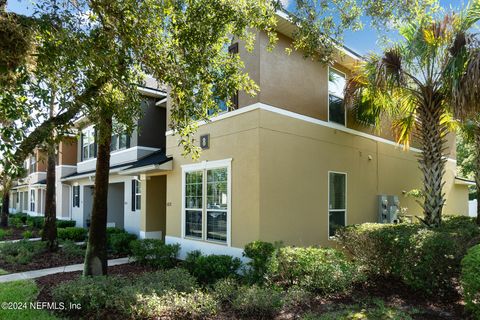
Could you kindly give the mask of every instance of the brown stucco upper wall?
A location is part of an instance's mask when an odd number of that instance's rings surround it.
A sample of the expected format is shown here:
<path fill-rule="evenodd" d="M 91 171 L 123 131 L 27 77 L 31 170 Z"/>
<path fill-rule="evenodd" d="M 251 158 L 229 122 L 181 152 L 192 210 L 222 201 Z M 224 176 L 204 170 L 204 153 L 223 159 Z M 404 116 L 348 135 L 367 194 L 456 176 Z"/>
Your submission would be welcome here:
<path fill-rule="evenodd" d="M 66 137 L 60 142 L 58 150 L 58 165 L 76 165 L 77 161 L 77 138 L 73 137 Z"/>
<path fill-rule="evenodd" d="M 35 152 L 36 162 L 36 170 L 33 172 L 45 172 L 47 167 L 47 155 L 45 151 L 38 149 L 37 148 Z"/>

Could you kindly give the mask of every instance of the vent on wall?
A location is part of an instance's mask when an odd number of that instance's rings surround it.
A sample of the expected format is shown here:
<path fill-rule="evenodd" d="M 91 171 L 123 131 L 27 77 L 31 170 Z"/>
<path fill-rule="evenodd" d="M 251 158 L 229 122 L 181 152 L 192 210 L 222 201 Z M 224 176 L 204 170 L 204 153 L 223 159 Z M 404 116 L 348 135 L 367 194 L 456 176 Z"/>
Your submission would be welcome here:
<path fill-rule="evenodd" d="M 378 223 L 398 223 L 399 221 L 398 217 L 399 213 L 399 201 L 398 196 L 392 195 L 378 195 Z"/>

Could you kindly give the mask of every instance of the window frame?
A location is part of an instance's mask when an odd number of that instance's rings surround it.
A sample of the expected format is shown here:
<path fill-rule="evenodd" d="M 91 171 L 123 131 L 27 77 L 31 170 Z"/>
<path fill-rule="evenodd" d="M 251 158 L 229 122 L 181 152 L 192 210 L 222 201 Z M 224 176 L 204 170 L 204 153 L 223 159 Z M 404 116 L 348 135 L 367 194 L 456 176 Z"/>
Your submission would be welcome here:
<path fill-rule="evenodd" d="M 80 187 L 79 185 L 77 186 L 73 186 L 72 191 L 72 199 L 74 209 L 76 207 L 80 208 Z"/>
<path fill-rule="evenodd" d="M 32 212 L 36 212 L 35 209 L 36 209 L 35 206 L 36 208 L 35 201 L 36 196 L 35 193 L 35 189 L 31 189 L 30 192 L 30 211 Z"/>
<path fill-rule="evenodd" d="M 131 192 L 132 202 L 131 209 L 132 212 L 136 212 L 141 211 L 141 198 L 142 194 L 141 189 L 141 180 L 137 179 L 132 179 L 132 183 L 131 184 L 132 188 Z M 137 192 L 137 187 L 138 189 L 139 192 Z"/>
<path fill-rule="evenodd" d="M 94 126 L 90 126 L 82 130 L 81 140 L 81 157 L 82 161 L 86 161 L 91 160 L 96 158 L 96 154 L 95 150 L 96 146 L 96 138 L 95 136 L 96 134 Z M 93 142 L 91 143 L 85 144 L 84 140 L 85 138 L 89 141 L 90 133 L 93 138 Z M 87 158 L 85 152 L 84 154 L 85 147 L 88 152 L 88 156 Z M 91 155 L 90 153 L 90 146 L 93 146 L 92 153 Z"/>
<path fill-rule="evenodd" d="M 330 236 L 330 212 L 344 212 L 345 227 L 346 226 L 348 225 L 347 215 L 348 211 L 348 204 L 347 206 L 348 200 L 348 175 L 346 172 L 334 171 L 328 171 L 327 188 L 328 188 L 327 197 L 327 236 L 330 241 L 333 237 L 334 236 Z M 332 173 L 335 174 L 341 174 L 345 176 L 345 208 L 343 209 L 330 209 L 330 176 Z"/>
<path fill-rule="evenodd" d="M 211 161 L 204 161 L 200 163 L 182 165 L 182 200 L 181 223 L 181 228 L 182 238 L 192 240 L 204 242 L 231 247 L 231 215 L 232 209 L 231 205 L 232 201 L 231 184 L 232 179 L 231 172 L 231 164 L 232 158 L 228 159 Z M 227 208 L 226 212 L 227 216 L 226 227 L 226 241 L 213 240 L 207 238 L 207 196 L 208 188 L 206 188 L 207 182 L 207 170 L 220 169 L 225 167 L 227 171 Z M 202 212 L 202 237 L 198 238 L 189 236 L 186 235 L 186 187 L 186 174 L 190 172 L 194 172 L 197 171 L 202 171 L 202 208 L 197 210 Z"/>
<path fill-rule="evenodd" d="M 29 163 L 29 174 L 32 174 L 38 171 L 36 169 L 37 163 L 37 161 L 35 153 L 34 155 L 30 156 Z"/>
<path fill-rule="evenodd" d="M 111 153 L 112 153 L 128 149 L 129 147 L 129 135 L 125 132 L 119 134 L 117 133 L 112 134 L 112 142 L 114 137 L 116 137 L 116 139 L 115 148 L 112 148 L 112 143 L 110 147 Z M 120 141 L 123 136 L 125 137 L 125 146 L 124 146 L 120 148 Z"/>
<path fill-rule="evenodd" d="M 333 67 L 329 66 L 327 68 L 327 111 L 328 117 L 327 119 L 329 123 L 333 123 L 340 126 L 347 127 L 347 118 L 348 120 L 344 96 L 338 96 L 337 94 L 333 93 L 330 92 L 330 85 L 329 87 L 330 79 L 330 70 L 333 70 L 338 73 L 343 75 L 345 79 L 346 82 L 347 80 L 347 74 Z M 341 124 L 330 120 L 330 95 L 331 95 L 337 98 L 342 99 L 343 103 L 344 113 L 344 124 Z"/>

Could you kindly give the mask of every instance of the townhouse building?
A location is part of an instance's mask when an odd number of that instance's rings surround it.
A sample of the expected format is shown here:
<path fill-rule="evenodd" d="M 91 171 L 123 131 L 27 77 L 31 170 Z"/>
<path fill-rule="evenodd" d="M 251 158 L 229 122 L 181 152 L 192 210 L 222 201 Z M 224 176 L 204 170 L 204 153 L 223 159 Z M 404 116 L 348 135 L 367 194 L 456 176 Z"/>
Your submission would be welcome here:
<path fill-rule="evenodd" d="M 183 156 L 175 132 L 167 130 L 172 106 L 167 90 L 151 82 L 139 88 L 145 99 L 142 105 L 143 115 L 132 135 L 113 135 L 108 200 L 108 225 L 122 228 L 143 238 L 155 238 L 182 245 L 181 256 L 192 250 L 241 256 L 245 244 L 255 240 L 282 241 L 286 244 L 302 246 L 315 245 L 330 246 L 336 229 L 344 225 L 379 221 L 379 195 L 394 195 L 410 215 L 422 215 L 421 209 L 414 199 L 403 196 L 404 192 L 422 188 L 422 177 L 417 165 L 417 156 L 420 151 L 414 144 L 408 151 L 398 146 L 387 122 L 383 123 L 383 130 L 379 131 L 343 103 L 343 89 L 351 71 L 363 59 L 350 50 L 338 47 L 335 64 L 327 66 L 303 57 L 301 52 L 286 53 L 285 49 L 290 47 L 295 27 L 279 12 L 277 28 L 279 40 L 272 52 L 267 51 L 268 37 L 262 32 L 256 33 L 256 45 L 253 52 L 247 52 L 242 41 L 233 41 L 230 51 L 238 53 L 245 64 L 245 71 L 260 86 L 260 91 L 254 98 L 240 91 L 234 99 L 236 105 L 206 122 L 200 122 L 195 138 L 203 153 L 198 161 Z M 92 208 L 96 159 L 95 128 L 84 123 L 77 142 L 75 169 L 61 176 L 60 181 L 68 191 L 70 216 L 79 226 L 88 227 Z M 456 178 L 456 158 L 455 137 L 452 133 L 448 137 L 446 170 L 444 191 L 447 199 L 444 210 L 446 214 L 468 215 L 468 181 Z M 25 200 L 28 206 L 28 191 Z"/>
<path fill-rule="evenodd" d="M 33 216 L 43 216 L 45 211 L 47 155 L 44 149 L 36 148 L 30 156 L 24 161 L 24 168 L 26 172 L 25 177 L 15 181 L 10 196 L 10 212 L 26 213 Z M 61 177 L 75 171 L 76 163 L 77 142 L 75 137 L 65 136 L 59 143 L 56 156 L 56 215 L 57 219 L 71 219 L 70 188 L 69 186 L 61 182 Z"/>

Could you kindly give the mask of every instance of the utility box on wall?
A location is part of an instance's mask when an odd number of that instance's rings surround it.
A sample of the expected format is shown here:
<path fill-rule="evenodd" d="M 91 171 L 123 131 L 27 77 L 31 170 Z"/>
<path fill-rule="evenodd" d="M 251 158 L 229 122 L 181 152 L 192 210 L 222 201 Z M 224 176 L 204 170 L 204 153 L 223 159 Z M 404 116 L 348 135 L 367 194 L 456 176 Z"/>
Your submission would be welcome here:
<path fill-rule="evenodd" d="M 392 195 L 378 195 L 378 223 L 399 223 L 398 217 L 399 211 L 399 201 L 398 196 Z"/>

